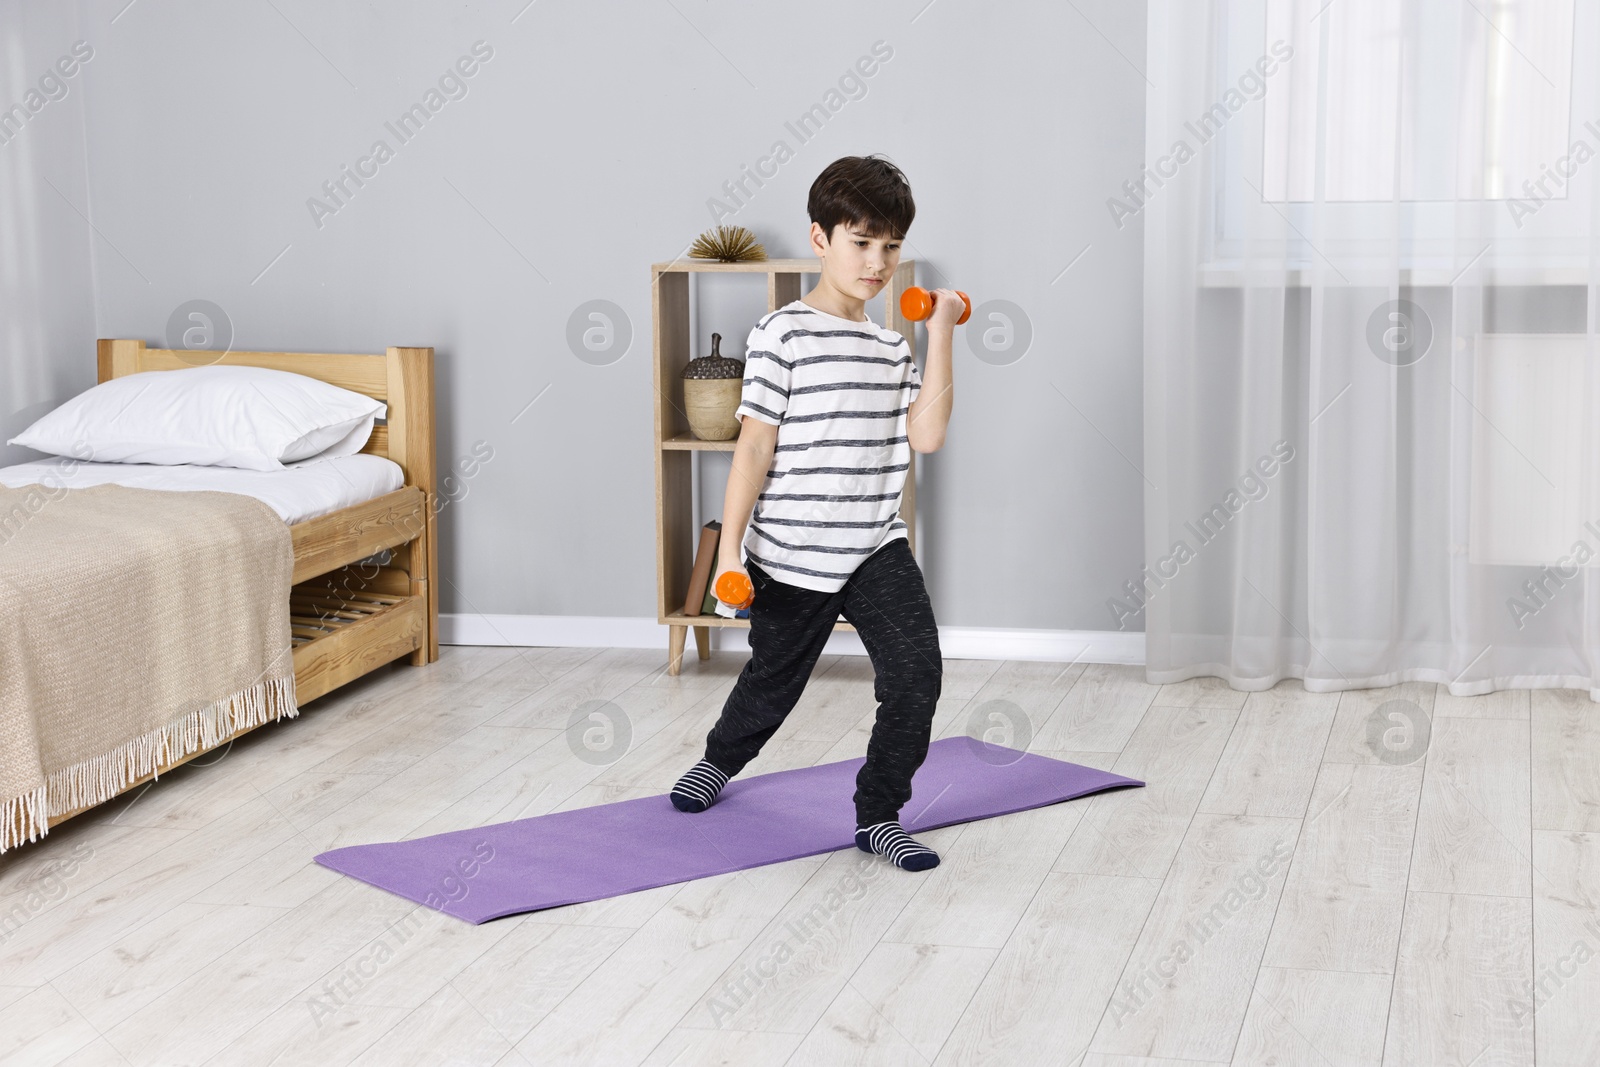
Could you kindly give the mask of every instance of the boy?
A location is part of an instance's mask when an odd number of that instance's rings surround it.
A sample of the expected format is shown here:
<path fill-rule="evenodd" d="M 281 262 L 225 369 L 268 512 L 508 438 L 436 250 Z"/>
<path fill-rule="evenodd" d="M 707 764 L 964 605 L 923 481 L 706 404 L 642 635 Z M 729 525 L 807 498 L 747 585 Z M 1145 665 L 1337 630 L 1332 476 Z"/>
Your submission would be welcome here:
<path fill-rule="evenodd" d="M 912 448 L 925 454 L 942 447 L 951 410 L 952 332 L 964 304 L 953 290 L 938 289 L 928 327 L 926 394 L 905 338 L 868 320 L 863 303 L 880 295 L 898 265 L 903 238 L 916 213 L 908 182 L 893 163 L 870 156 L 839 158 L 820 174 L 809 191 L 810 245 L 820 260 L 820 281 L 808 295 L 764 316 L 749 335 L 737 441 L 726 492 L 717 572 L 744 572 L 753 584 L 749 639 L 751 655 L 707 738 L 704 758 L 680 779 L 669 796 L 678 810 L 694 813 L 709 808 L 726 782 L 753 759 L 795 706 L 839 615 L 856 627 L 875 669 L 876 718 L 854 796 L 857 846 L 912 871 L 937 866 L 938 854 L 910 837 L 897 821 L 900 808 L 911 798 L 911 778 L 925 757 L 942 677 L 942 656 L 930 600 L 898 512 Z"/>

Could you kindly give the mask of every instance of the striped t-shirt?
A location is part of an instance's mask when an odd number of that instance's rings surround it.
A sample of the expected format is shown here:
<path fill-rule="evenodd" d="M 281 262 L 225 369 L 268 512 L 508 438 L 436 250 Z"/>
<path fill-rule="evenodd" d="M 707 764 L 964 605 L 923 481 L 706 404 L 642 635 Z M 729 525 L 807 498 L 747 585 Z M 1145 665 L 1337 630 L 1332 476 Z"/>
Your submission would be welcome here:
<path fill-rule="evenodd" d="M 748 337 L 741 402 L 735 413 L 778 425 L 775 452 L 742 542 L 743 555 L 780 582 L 823 592 L 837 592 L 864 559 L 889 541 L 907 537 L 907 525 L 897 516 L 911 456 L 907 435 L 907 408 L 920 392 L 922 379 L 903 336 L 869 321 L 855 321 L 826 314 L 798 299 L 762 318 Z"/>

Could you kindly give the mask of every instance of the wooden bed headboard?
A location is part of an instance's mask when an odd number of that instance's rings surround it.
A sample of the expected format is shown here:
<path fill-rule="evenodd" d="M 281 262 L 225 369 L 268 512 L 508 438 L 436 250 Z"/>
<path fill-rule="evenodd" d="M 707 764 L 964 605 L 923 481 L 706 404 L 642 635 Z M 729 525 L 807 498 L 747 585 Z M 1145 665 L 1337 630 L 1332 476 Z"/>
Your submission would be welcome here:
<path fill-rule="evenodd" d="M 387 423 L 376 426 L 363 452 L 387 457 L 403 469 L 406 484 L 422 489 L 431 508 L 436 498 L 436 476 L 432 347 L 389 347 L 384 354 L 339 354 L 286 352 L 173 350 L 147 348 L 144 340 L 102 339 L 98 340 L 98 380 L 102 382 L 134 373 L 217 364 L 250 366 L 289 371 L 345 388 L 387 403 Z"/>

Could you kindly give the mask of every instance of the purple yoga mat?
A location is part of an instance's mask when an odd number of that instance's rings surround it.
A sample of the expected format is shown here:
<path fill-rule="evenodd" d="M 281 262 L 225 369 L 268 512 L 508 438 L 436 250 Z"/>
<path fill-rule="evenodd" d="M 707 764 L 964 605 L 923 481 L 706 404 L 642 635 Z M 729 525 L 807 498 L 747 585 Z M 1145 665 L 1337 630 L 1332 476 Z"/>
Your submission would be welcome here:
<path fill-rule="evenodd" d="M 731 780 L 712 807 L 696 815 L 676 811 L 666 794 L 573 810 L 398 842 L 344 847 L 315 856 L 317 863 L 474 924 L 509 915 L 609 897 L 854 846 L 856 775 L 865 760 L 861 758 Z M 901 824 L 911 833 L 1043 806 L 1109 789 L 1145 783 L 1116 774 L 962 737 L 934 740 L 913 779 L 913 797 L 900 811 Z"/>

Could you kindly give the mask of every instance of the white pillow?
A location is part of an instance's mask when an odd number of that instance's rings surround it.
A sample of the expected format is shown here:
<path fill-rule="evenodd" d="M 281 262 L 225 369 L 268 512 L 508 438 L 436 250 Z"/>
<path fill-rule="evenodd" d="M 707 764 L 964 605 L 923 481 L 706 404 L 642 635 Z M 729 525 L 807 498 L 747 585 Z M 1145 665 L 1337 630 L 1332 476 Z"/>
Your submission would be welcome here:
<path fill-rule="evenodd" d="M 285 456 L 282 461 L 286 466 L 300 466 L 359 453 L 365 446 L 371 436 L 378 415 L 374 415 L 366 418 L 332 444 L 317 451 L 311 452 L 304 458 L 297 459 Z M 330 438 L 338 431 L 338 426 L 328 430 L 323 437 Z M 321 443 L 321 439 L 307 443 L 309 448 Z M 306 449 L 296 449 L 297 453 Z"/>
<path fill-rule="evenodd" d="M 358 452 L 370 434 L 373 420 L 386 415 L 386 405 L 362 394 L 291 372 L 242 366 L 210 366 L 137 373 L 101 383 L 53 410 L 8 443 L 51 454 L 96 461 L 169 465 L 188 464 L 262 470 L 282 469 L 285 463 L 315 457 L 335 446 Z"/>

